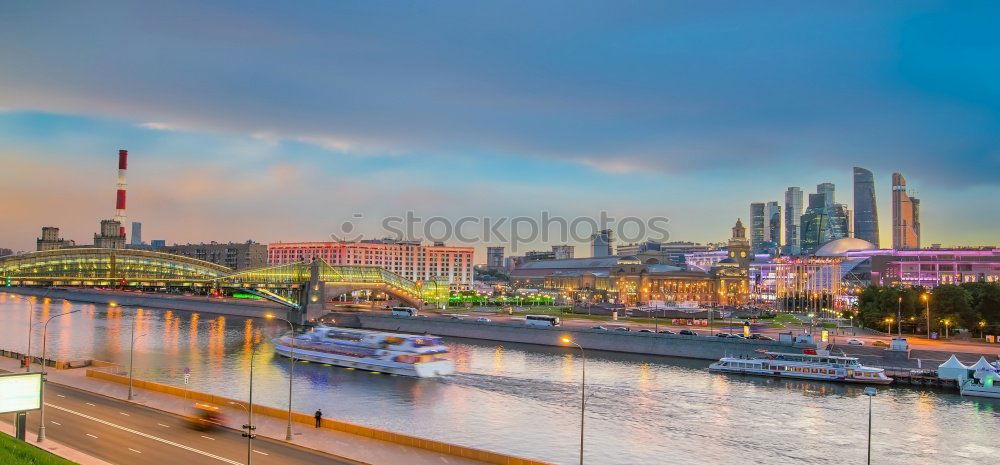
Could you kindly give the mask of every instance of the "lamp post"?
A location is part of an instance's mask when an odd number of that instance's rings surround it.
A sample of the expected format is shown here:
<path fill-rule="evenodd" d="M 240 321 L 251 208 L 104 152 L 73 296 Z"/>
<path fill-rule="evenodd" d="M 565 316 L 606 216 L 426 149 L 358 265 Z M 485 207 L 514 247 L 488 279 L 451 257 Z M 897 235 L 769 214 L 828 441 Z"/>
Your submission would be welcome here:
<path fill-rule="evenodd" d="M 872 464 L 871 463 L 871 441 L 872 419 L 872 399 L 877 393 L 876 388 L 872 387 L 866 387 L 863 393 L 869 397 L 868 422 L 868 436 L 867 457 L 867 461 L 868 465 Z"/>
<path fill-rule="evenodd" d="M 921 297 L 925 304 L 926 315 L 927 327 L 927 338 L 930 339 L 931 335 L 930 319 L 929 300 L 929 293 L 925 293 L 921 295 Z"/>
<path fill-rule="evenodd" d="M 985 338 L 985 330 L 986 322 L 985 320 L 981 320 L 978 324 L 979 328 L 980 326 L 981 334 L 981 338 Z"/>
<path fill-rule="evenodd" d="M 950 330 L 950 319 L 944 319 L 943 322 L 945 326 L 946 330 L 945 339 L 948 339 L 950 335 L 949 328 Z"/>
<path fill-rule="evenodd" d="M 253 389 L 253 369 L 255 354 L 259 344 L 254 344 L 251 338 L 250 370 L 249 368 L 249 391 L 247 409 L 248 419 L 246 424 L 241 427 L 247 431 L 241 435 L 247 438 L 247 465 L 251 465 L 252 461 L 252 441 L 256 436 L 253 432 L 256 428 L 252 425 Z"/>
<path fill-rule="evenodd" d="M 44 415 L 45 411 L 44 398 L 45 370 L 46 363 L 45 361 L 46 355 L 47 329 L 48 323 L 55 318 L 78 312 L 81 310 L 77 309 L 71 311 L 51 316 L 45 321 L 43 332 L 43 347 L 41 363 L 42 367 L 42 390 L 41 397 L 42 399 L 39 420 L 39 430 L 37 438 L 37 442 L 42 442 L 45 438 L 45 424 Z"/>
<path fill-rule="evenodd" d="M 286 433 L 286 440 L 291 442 L 292 438 L 292 394 L 294 370 L 295 366 L 294 349 L 294 345 L 289 345 L 289 375 L 288 398 L 288 409 Z M 264 316 L 269 320 L 279 320 L 287 323 L 292 334 L 294 337 L 294 325 L 286 319 L 278 317 L 269 313 Z"/>
<path fill-rule="evenodd" d="M 569 337 L 562 337 L 561 341 L 565 344 L 574 345 L 580 349 L 582 361 L 581 378 L 581 400 L 580 423 L 580 450 L 579 461 L 580 465 L 583 465 L 584 461 L 584 429 L 585 407 L 586 396 L 585 395 L 585 375 L 586 361 L 585 352 L 582 346 Z"/>
<path fill-rule="evenodd" d="M 135 335 L 135 328 L 138 309 L 135 314 L 133 312 L 133 316 L 130 333 L 129 370 L 128 368 L 129 376 L 128 395 L 126 400 L 133 401 L 133 372 L 134 348 L 135 340 L 146 335 L 146 332 L 137 337 Z"/>

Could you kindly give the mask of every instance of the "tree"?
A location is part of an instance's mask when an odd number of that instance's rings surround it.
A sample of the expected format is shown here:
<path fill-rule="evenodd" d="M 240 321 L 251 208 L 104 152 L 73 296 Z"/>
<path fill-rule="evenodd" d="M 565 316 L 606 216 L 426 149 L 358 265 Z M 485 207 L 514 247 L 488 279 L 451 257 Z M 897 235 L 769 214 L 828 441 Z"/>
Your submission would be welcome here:
<path fill-rule="evenodd" d="M 981 285 L 974 287 L 972 303 L 974 309 L 982 319 L 986 320 L 988 324 L 996 324 L 1000 323 L 1000 283 L 974 283 Z"/>
<path fill-rule="evenodd" d="M 952 285 L 942 285 L 935 288 L 931 300 L 932 317 L 936 320 L 948 319 L 952 320 L 951 327 L 974 328 L 979 320 L 979 315 L 973 308 L 971 303 L 972 298 L 968 290 L 960 286 Z"/>

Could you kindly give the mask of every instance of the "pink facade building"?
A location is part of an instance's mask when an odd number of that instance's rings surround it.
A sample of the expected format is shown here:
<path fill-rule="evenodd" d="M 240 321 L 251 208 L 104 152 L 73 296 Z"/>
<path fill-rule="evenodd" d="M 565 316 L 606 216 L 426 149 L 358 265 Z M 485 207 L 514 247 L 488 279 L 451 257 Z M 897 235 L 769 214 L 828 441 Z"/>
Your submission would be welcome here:
<path fill-rule="evenodd" d="M 367 240 L 356 242 L 318 242 L 274 243 L 268 244 L 268 263 L 272 265 L 285 264 L 320 258 L 332 265 L 356 265 L 377 266 L 413 281 L 425 281 L 436 280 L 447 281 L 453 289 L 467 289 L 473 284 L 473 264 L 474 248 L 449 246 L 438 243 L 426 246 L 418 241 L 399 241 L 384 239 L 386 240 Z"/>
<path fill-rule="evenodd" d="M 986 247 L 982 248 L 948 249 L 899 250 L 871 255 L 871 280 L 872 284 L 934 287 L 943 284 L 959 284 L 969 282 L 1000 282 L 1000 249 Z"/>

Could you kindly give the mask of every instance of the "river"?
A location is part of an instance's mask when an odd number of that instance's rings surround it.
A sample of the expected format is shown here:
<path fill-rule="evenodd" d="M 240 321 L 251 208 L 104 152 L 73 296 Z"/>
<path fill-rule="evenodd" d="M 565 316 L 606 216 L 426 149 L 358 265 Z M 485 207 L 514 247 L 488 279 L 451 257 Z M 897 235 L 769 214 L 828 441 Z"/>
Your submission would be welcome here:
<path fill-rule="evenodd" d="M 586 463 L 595 464 L 865 463 L 869 401 L 858 386 L 707 373 L 707 361 L 631 355 L 591 351 L 587 353 Z M 322 407 L 326 417 L 419 436 L 563 464 L 578 462 L 581 358 L 575 349 L 447 338 L 458 373 L 443 380 L 412 379 L 312 364 L 297 364 L 294 382 L 294 409 L 308 413 Z M 254 372 L 255 402 L 286 409 L 288 360 L 274 356 L 268 339 L 287 330 L 283 322 L 154 309 L 134 310 L 0 293 L 0 349 L 25 351 L 29 316 L 34 314 L 33 354 L 41 354 L 42 329 L 38 322 L 64 311 L 81 310 L 50 322 L 47 346 L 49 358 L 70 359 L 94 358 L 127 365 L 131 320 L 136 314 L 135 377 L 237 398 L 246 398 L 251 340 L 260 340 Z M 964 398 L 948 392 L 881 387 L 873 402 L 872 462 L 882 464 L 981 463 L 995 461 L 1000 450 L 1000 401 Z"/>

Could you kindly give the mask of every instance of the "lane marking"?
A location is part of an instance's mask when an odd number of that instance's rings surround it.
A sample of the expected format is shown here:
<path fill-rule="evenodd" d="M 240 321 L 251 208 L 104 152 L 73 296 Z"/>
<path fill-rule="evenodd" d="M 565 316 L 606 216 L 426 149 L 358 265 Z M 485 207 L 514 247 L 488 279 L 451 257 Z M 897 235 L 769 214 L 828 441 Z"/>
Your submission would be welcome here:
<path fill-rule="evenodd" d="M 119 414 L 126 416 L 131 416 L 127 413 L 123 412 L 119 412 Z"/>
<path fill-rule="evenodd" d="M 53 421 L 50 420 L 50 424 L 51 423 L 58 426 L 63 426 L 60 423 Z"/>
<path fill-rule="evenodd" d="M 233 465 L 244 465 L 240 462 L 236 461 L 200 450 L 146 433 L 115 424 L 105 420 L 87 415 L 82 413 L 53 404 L 45 403 L 46 406 L 57 409 L 109 426 L 170 445 L 206 456 Z"/>
<path fill-rule="evenodd" d="M 133 452 L 141 454 L 141 451 L 135 449 L 129 448 L 127 449 Z"/>
<path fill-rule="evenodd" d="M 254 452 L 266 456 L 270 454 L 261 451 L 255 450 L 252 451 Z"/>
<path fill-rule="evenodd" d="M 212 440 L 214 441 L 215 439 L 214 438 L 203 435 L 201 435 L 201 437 L 207 439 Z"/>
<path fill-rule="evenodd" d="M 57 394 L 56 395 L 61 398 L 65 398 L 66 397 L 65 395 Z"/>
<path fill-rule="evenodd" d="M 162 427 L 169 428 L 170 428 L 170 426 L 162 424 L 163 423 L 157 423 L 157 425 Z"/>
<path fill-rule="evenodd" d="M 86 433 L 86 435 L 93 438 L 98 439 L 98 436 L 88 433 Z"/>
<path fill-rule="evenodd" d="M 89 402 L 85 402 L 87 405 L 92 406 L 97 406 L 94 404 Z"/>

